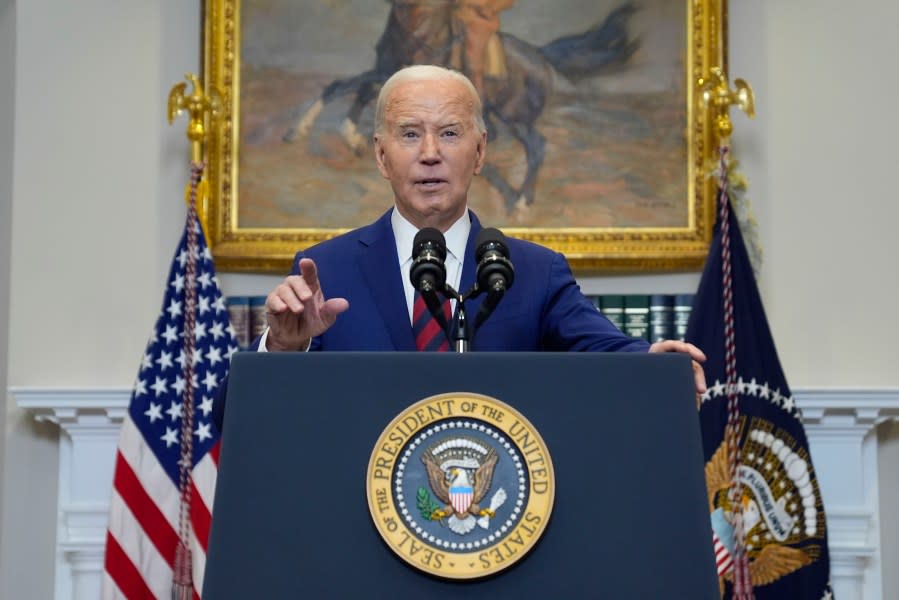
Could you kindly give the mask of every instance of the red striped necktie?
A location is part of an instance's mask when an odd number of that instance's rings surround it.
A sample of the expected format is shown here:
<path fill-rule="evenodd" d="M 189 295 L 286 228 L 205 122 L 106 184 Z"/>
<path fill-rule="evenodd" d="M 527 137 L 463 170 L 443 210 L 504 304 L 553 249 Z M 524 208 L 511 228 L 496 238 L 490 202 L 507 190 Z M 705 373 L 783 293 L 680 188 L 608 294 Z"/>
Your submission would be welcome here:
<path fill-rule="evenodd" d="M 412 327 L 418 351 L 433 351 L 444 352 L 449 350 L 449 343 L 440 325 L 433 317 L 420 293 L 416 290 L 413 311 Z M 445 299 L 442 308 L 448 324 L 451 320 L 451 311 L 450 300 Z"/>

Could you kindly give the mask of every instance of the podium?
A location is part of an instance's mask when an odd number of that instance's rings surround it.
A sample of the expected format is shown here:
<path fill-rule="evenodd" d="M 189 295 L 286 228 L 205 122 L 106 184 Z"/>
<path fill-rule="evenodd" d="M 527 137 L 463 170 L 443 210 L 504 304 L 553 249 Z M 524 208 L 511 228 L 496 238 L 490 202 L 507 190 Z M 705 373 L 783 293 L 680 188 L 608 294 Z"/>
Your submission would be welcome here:
<path fill-rule="evenodd" d="M 718 599 L 718 591 L 692 371 L 688 356 L 675 354 L 597 353 L 346 353 L 270 354 L 240 353 L 233 356 L 203 597 L 213 600 L 224 598 L 511 598 Z M 555 502 L 547 528 L 537 544 L 511 567 L 486 578 L 459 581 L 437 578 L 412 568 L 392 552 L 375 528 L 366 498 L 366 471 L 377 439 L 395 416 L 420 399 L 448 392 L 470 392 L 493 397 L 515 408 L 539 431 L 550 453 L 555 472 Z"/>

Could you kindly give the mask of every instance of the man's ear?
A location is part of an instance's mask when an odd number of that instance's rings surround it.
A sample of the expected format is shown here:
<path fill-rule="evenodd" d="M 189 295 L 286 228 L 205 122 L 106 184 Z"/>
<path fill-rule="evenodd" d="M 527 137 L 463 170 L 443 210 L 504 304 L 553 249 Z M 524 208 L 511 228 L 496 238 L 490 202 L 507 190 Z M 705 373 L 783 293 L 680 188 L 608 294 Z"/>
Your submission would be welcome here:
<path fill-rule="evenodd" d="M 383 177 L 389 179 L 389 173 L 385 161 L 385 153 L 380 134 L 376 133 L 373 137 L 374 151 L 376 161 L 378 169 Z"/>
<path fill-rule="evenodd" d="M 474 171 L 474 175 L 479 175 L 485 163 L 487 142 L 487 132 L 480 133 L 480 138 L 477 147 L 477 156 Z"/>

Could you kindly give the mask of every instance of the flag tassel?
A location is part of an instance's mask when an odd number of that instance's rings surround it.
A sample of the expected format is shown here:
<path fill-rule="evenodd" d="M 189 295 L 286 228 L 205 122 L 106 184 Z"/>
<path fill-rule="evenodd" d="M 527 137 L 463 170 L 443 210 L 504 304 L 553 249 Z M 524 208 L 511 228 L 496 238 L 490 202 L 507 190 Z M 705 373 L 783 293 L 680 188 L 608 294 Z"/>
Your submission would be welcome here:
<path fill-rule="evenodd" d="M 172 600 L 192 600 L 193 596 L 192 563 L 192 559 L 190 550 L 183 542 L 179 542 L 176 550 L 172 591 Z"/>

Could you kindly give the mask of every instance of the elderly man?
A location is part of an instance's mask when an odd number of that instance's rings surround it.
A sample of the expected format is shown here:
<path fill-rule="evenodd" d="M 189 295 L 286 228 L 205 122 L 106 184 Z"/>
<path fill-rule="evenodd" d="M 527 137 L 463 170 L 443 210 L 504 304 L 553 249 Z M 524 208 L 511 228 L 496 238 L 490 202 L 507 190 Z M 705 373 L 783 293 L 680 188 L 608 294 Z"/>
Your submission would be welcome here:
<path fill-rule="evenodd" d="M 266 299 L 269 328 L 259 341 L 259 351 L 348 350 L 416 351 L 412 325 L 415 292 L 409 280 L 412 240 L 420 228 L 433 227 L 444 233 L 447 244 L 447 282 L 456 289 L 468 289 L 475 281 L 474 240 L 482 225 L 466 205 L 470 185 L 485 163 L 487 140 L 480 99 L 472 83 L 463 74 L 436 66 L 417 65 L 397 71 L 384 85 L 377 101 L 374 146 L 378 170 L 391 183 L 395 205 L 376 222 L 317 245 L 297 255 L 294 270 Z M 706 357 L 693 345 L 671 340 L 650 344 L 626 336 L 601 315 L 580 290 L 564 257 L 539 245 L 508 238 L 509 253 L 515 266 L 515 284 L 478 332 L 473 349 L 479 351 L 621 351 L 684 352 L 693 357 L 697 391 L 706 390 L 700 362 Z M 465 304 L 469 311 L 477 310 L 480 298 Z"/>

